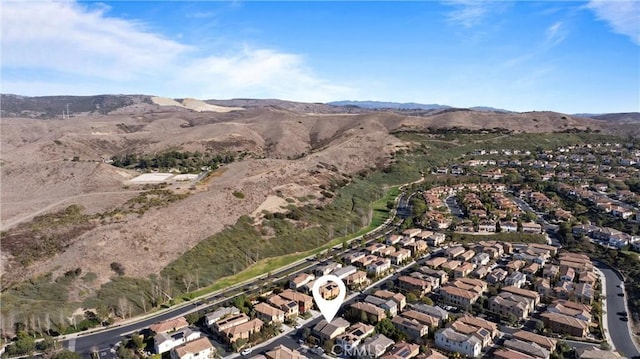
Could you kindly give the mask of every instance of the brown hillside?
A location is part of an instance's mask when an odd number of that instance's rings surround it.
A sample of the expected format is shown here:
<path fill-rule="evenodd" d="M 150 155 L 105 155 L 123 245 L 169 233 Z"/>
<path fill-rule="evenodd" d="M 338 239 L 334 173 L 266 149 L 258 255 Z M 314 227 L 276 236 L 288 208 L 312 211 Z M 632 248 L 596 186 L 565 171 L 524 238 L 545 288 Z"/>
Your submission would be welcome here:
<path fill-rule="evenodd" d="M 574 128 L 610 131 L 606 122 L 549 112 L 535 112 L 523 114 L 449 110 L 430 116 L 411 116 L 398 112 L 357 110 L 363 113 L 329 113 L 341 108 L 333 106 L 272 101 L 265 104 L 257 100 L 207 101 L 224 106 L 243 106 L 246 110 L 223 113 L 190 111 L 184 108 L 156 106 L 140 100 L 129 102 L 107 114 L 79 114 L 67 120 L 45 120 L 22 118 L 3 119 L 1 126 L 2 230 L 30 221 L 36 216 L 78 204 L 89 214 L 120 210 L 128 200 L 138 195 L 142 188 L 125 182 L 137 173 L 105 164 L 101 160 L 128 153 L 150 154 L 170 150 L 204 151 L 208 149 L 245 154 L 244 160 L 225 165 L 214 177 L 194 190 L 174 187 L 175 193 L 189 195 L 164 207 L 152 208 L 143 214 L 110 217 L 69 242 L 62 253 L 22 268 L 9 253 L 3 252 L 3 273 L 5 280 L 16 281 L 37 274 L 53 271 L 59 273 L 79 267 L 99 275 L 96 284 L 103 283 L 113 274 L 109 265 L 117 257 L 131 275 L 146 276 L 159 270 L 206 237 L 235 222 L 241 215 L 254 213 L 259 207 L 278 211 L 278 203 L 273 201 L 277 192 L 289 198 L 311 195 L 321 198 L 319 186 L 334 177 L 354 174 L 363 169 L 384 166 L 393 152 L 407 145 L 389 133 L 393 131 L 456 127 L 475 129 L 504 128 L 518 132 L 548 132 Z M 246 197 L 241 200 L 232 195 L 234 191 L 242 192 Z M 336 165 L 335 171 L 320 163 Z"/>

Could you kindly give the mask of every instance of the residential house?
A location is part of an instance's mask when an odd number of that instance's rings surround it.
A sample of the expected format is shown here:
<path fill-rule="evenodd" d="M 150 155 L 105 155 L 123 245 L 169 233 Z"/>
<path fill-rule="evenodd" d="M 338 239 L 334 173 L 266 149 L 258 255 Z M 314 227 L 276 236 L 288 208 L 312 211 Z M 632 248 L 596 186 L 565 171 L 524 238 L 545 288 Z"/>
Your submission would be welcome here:
<path fill-rule="evenodd" d="M 366 255 L 365 253 L 359 252 L 355 252 L 346 255 L 343 257 L 344 261 L 348 264 L 352 264 L 365 257 Z"/>
<path fill-rule="evenodd" d="M 445 254 L 451 259 L 454 259 L 460 256 L 464 253 L 466 252 L 465 248 L 461 246 L 453 246 L 455 247 L 451 247 L 445 250 Z"/>
<path fill-rule="evenodd" d="M 425 262 L 425 266 L 426 265 L 435 269 L 435 268 L 439 268 L 442 265 L 448 261 L 447 258 L 443 257 L 433 257 Z"/>
<path fill-rule="evenodd" d="M 449 285 L 440 288 L 440 293 L 441 297 L 445 303 L 450 305 L 455 306 L 469 310 L 473 304 L 478 300 L 481 294 L 473 291 L 461 289 L 454 286 Z"/>
<path fill-rule="evenodd" d="M 159 333 L 164 333 L 168 332 L 175 331 L 188 327 L 188 323 L 184 317 L 179 317 L 172 319 L 163 321 L 155 323 L 156 324 L 151 325 L 149 329 L 154 333 L 158 334 Z"/>
<path fill-rule="evenodd" d="M 404 341 L 402 341 L 395 344 L 387 355 L 386 355 L 381 358 L 388 359 L 409 359 L 417 356 L 419 353 L 420 345 L 408 343 Z"/>
<path fill-rule="evenodd" d="M 171 359 L 210 359 L 215 357 L 216 350 L 208 338 L 204 337 L 185 343 L 177 347 L 173 348 L 170 355 Z"/>
<path fill-rule="evenodd" d="M 446 238 L 445 234 L 435 232 L 437 233 L 432 233 L 427 239 L 427 244 L 430 246 L 436 247 L 442 245 L 444 242 Z"/>
<path fill-rule="evenodd" d="M 503 345 L 507 348 L 529 355 L 536 358 L 549 358 L 551 353 L 551 352 L 543 348 L 535 343 L 531 343 L 514 339 L 510 339 L 505 341 Z"/>
<path fill-rule="evenodd" d="M 478 279 L 468 278 L 457 278 L 451 283 L 458 287 L 463 289 L 472 290 L 480 294 L 488 290 L 488 286 L 486 282 Z"/>
<path fill-rule="evenodd" d="M 513 286 L 519 288 L 521 288 L 526 282 L 526 275 L 520 272 L 515 271 L 510 274 L 509 275 L 504 281 L 506 286 Z"/>
<path fill-rule="evenodd" d="M 377 334 L 377 335 L 367 338 L 361 346 L 357 350 L 357 359 L 372 359 L 381 357 L 395 342 L 382 334 Z"/>
<path fill-rule="evenodd" d="M 163 332 L 159 333 L 154 336 L 154 347 L 155 353 L 160 354 L 167 352 L 176 347 L 183 344 L 200 338 L 201 334 L 199 331 L 187 327 L 171 333 Z"/>
<path fill-rule="evenodd" d="M 306 359 L 306 357 L 296 350 L 288 348 L 281 344 L 277 346 L 273 349 L 269 351 L 267 351 L 264 355 L 266 359 Z"/>
<path fill-rule="evenodd" d="M 448 281 L 448 275 L 446 271 L 442 270 L 437 270 L 424 266 L 419 268 L 419 270 L 426 275 L 434 278 L 438 279 L 438 286 L 446 284 Z"/>
<path fill-rule="evenodd" d="M 432 288 L 430 282 L 422 279 L 409 276 L 402 276 L 398 278 L 398 284 L 397 284 L 399 288 L 408 292 L 411 292 L 419 296 L 422 296 L 430 292 Z"/>
<path fill-rule="evenodd" d="M 210 327 L 216 322 L 228 316 L 241 314 L 240 313 L 239 309 L 235 307 L 221 307 L 216 310 L 205 315 L 205 322 L 208 327 Z"/>
<path fill-rule="evenodd" d="M 347 328 L 351 325 L 348 321 L 340 317 L 336 317 L 330 322 L 328 322 L 324 319 L 319 322 L 314 326 L 312 330 L 311 335 L 314 339 L 310 340 L 317 345 L 323 345 L 325 342 L 330 341 L 335 339 L 346 332 Z"/>
<path fill-rule="evenodd" d="M 365 268 L 370 264 L 379 260 L 381 259 L 377 256 L 373 255 L 367 255 L 365 256 L 360 258 L 352 262 L 351 264 L 361 268 Z"/>
<path fill-rule="evenodd" d="M 336 338 L 336 344 L 340 346 L 343 352 L 347 352 L 347 351 L 352 349 L 359 345 L 365 338 L 373 334 L 375 330 L 374 326 L 358 322 L 348 327 L 344 333 Z"/>
<path fill-rule="evenodd" d="M 474 250 L 467 250 L 459 256 L 459 259 L 463 261 L 469 261 L 476 255 Z"/>
<path fill-rule="evenodd" d="M 346 277 L 344 281 L 346 286 L 347 286 L 351 289 L 361 288 L 366 286 L 370 283 L 370 279 L 367 276 L 366 272 L 362 271 L 356 271 L 356 273 L 354 273 Z"/>
<path fill-rule="evenodd" d="M 564 281 L 565 282 L 560 282 L 559 281 L 557 286 L 553 287 L 553 296 L 563 299 L 573 299 L 574 285 L 573 283 Z"/>
<path fill-rule="evenodd" d="M 378 255 L 381 250 L 388 247 L 385 244 L 376 242 L 372 244 L 365 248 L 365 251 L 373 255 Z"/>
<path fill-rule="evenodd" d="M 278 295 L 274 295 L 267 299 L 268 303 L 279 309 L 283 311 L 286 319 L 295 318 L 299 313 L 299 308 L 297 302 L 292 300 L 288 300 L 283 298 Z"/>
<path fill-rule="evenodd" d="M 569 282 L 573 282 L 575 277 L 575 269 L 567 266 L 561 266 L 560 269 L 560 276 L 559 280 L 562 281 Z"/>
<path fill-rule="evenodd" d="M 284 322 L 285 316 L 285 312 L 266 303 L 259 303 L 254 306 L 254 308 L 257 317 L 261 319 L 264 323 L 268 323 L 273 322 L 280 323 Z"/>
<path fill-rule="evenodd" d="M 315 274 L 319 277 L 324 276 L 330 274 L 337 269 L 342 267 L 342 263 L 333 262 L 331 262 L 325 265 L 321 266 L 320 266 L 315 269 Z"/>
<path fill-rule="evenodd" d="M 471 276 L 472 276 L 479 279 L 485 278 L 490 272 L 490 267 L 486 266 L 478 266 L 472 273 L 471 271 Z"/>
<path fill-rule="evenodd" d="M 305 285 L 315 280 L 315 276 L 312 274 L 305 273 L 301 273 L 290 280 L 289 284 L 289 288 L 296 290 L 299 289 Z"/>
<path fill-rule="evenodd" d="M 471 273 L 474 270 L 475 266 L 473 263 L 466 262 L 454 269 L 454 278 L 460 278 L 465 277 Z"/>
<path fill-rule="evenodd" d="M 410 320 L 414 320 L 420 323 L 429 327 L 429 328 L 438 327 L 441 323 L 440 319 L 434 316 L 413 310 L 409 310 L 402 313 L 401 312 L 401 316 L 405 318 Z"/>
<path fill-rule="evenodd" d="M 380 298 L 393 300 L 397 304 L 398 308 L 398 311 L 403 311 L 406 306 L 406 298 L 403 294 L 399 293 L 395 293 L 390 291 L 384 290 L 377 290 L 373 295 Z"/>
<path fill-rule="evenodd" d="M 491 338 L 496 338 L 500 333 L 497 324 L 480 318 L 465 314 L 457 319 L 457 321 L 479 328 L 485 328 L 489 333 Z"/>
<path fill-rule="evenodd" d="M 538 234 L 542 232 L 542 228 L 540 224 L 533 222 L 526 222 L 522 223 L 522 229 L 523 233 L 529 233 Z"/>
<path fill-rule="evenodd" d="M 428 246 L 426 241 L 420 240 L 416 240 L 415 242 L 405 245 L 405 248 L 409 249 L 411 252 L 413 256 L 426 252 L 428 250 Z"/>
<path fill-rule="evenodd" d="M 502 232 L 508 232 L 513 233 L 517 232 L 517 223 L 510 221 L 503 221 L 501 222 L 500 223 L 500 227 Z"/>
<path fill-rule="evenodd" d="M 238 314 L 230 315 L 216 322 L 214 322 L 211 328 L 215 333 L 220 333 L 229 328 L 248 322 L 250 318 L 244 313 L 240 313 Z"/>
<path fill-rule="evenodd" d="M 362 313 L 366 314 L 369 320 L 369 322 L 376 323 L 382 319 L 386 318 L 385 310 L 369 303 L 361 302 L 356 302 L 350 305 L 351 309 L 356 311 L 361 314 Z"/>
<path fill-rule="evenodd" d="M 500 268 L 496 268 L 486 277 L 486 281 L 491 284 L 496 284 L 501 282 L 504 281 L 508 274 L 508 272 Z"/>
<path fill-rule="evenodd" d="M 516 271 L 518 271 L 523 268 L 526 264 L 526 262 L 522 260 L 514 260 L 512 261 L 508 262 L 506 266 L 509 273 Z"/>
<path fill-rule="evenodd" d="M 403 236 L 405 236 L 409 238 L 413 238 L 419 235 L 422 231 L 421 229 L 415 228 L 410 228 L 412 229 L 407 229 L 402 232 Z"/>
<path fill-rule="evenodd" d="M 531 309 L 532 311 L 540 302 L 540 295 L 534 291 L 515 287 L 511 286 L 506 286 L 501 288 L 501 292 L 506 292 L 521 296 L 527 298 L 532 302 Z"/>
<path fill-rule="evenodd" d="M 396 265 L 399 265 L 407 261 L 411 258 L 411 251 L 407 249 L 403 248 L 402 248 L 390 255 L 391 262 Z"/>
<path fill-rule="evenodd" d="M 486 265 L 489 263 L 490 259 L 490 258 L 489 254 L 482 252 L 481 252 L 477 254 L 471 259 L 471 263 L 475 264 L 476 265 Z"/>
<path fill-rule="evenodd" d="M 493 354 L 492 358 L 497 359 L 539 359 L 528 355 L 511 349 L 505 348 L 498 348 Z"/>
<path fill-rule="evenodd" d="M 584 321 L 590 323 L 592 319 L 591 312 L 591 306 L 585 305 L 579 303 L 575 303 L 575 305 L 567 304 L 572 302 L 564 300 L 558 300 L 548 306 L 547 311 L 549 312 L 561 314 L 576 318 Z"/>
<path fill-rule="evenodd" d="M 509 293 L 503 292 L 496 296 L 489 298 L 489 310 L 494 313 L 504 317 L 514 316 L 517 320 L 524 320 L 528 318 L 530 314 L 529 308 L 525 299 L 521 297 Z"/>
<path fill-rule="evenodd" d="M 386 257 L 388 257 L 392 255 L 396 252 L 396 248 L 392 246 L 386 246 L 386 247 L 381 249 L 378 251 L 378 255 Z"/>
<path fill-rule="evenodd" d="M 522 330 L 518 330 L 512 334 L 512 337 L 519 340 L 531 343 L 535 343 L 542 347 L 551 352 L 555 351 L 557 343 L 555 339 L 550 338 L 546 336 L 539 335 L 528 331 Z"/>
<path fill-rule="evenodd" d="M 528 280 L 534 280 L 536 276 L 536 274 L 539 270 L 541 266 L 537 263 L 531 263 L 531 264 L 522 269 L 522 274 L 523 272 L 526 276 Z"/>
<path fill-rule="evenodd" d="M 468 357 L 475 358 L 480 356 L 482 348 L 481 341 L 476 337 L 472 335 L 468 336 L 457 332 L 451 328 L 445 328 L 437 331 L 435 335 L 435 342 L 437 347 L 445 350 L 459 353 Z"/>
<path fill-rule="evenodd" d="M 441 266 L 444 269 L 450 271 L 454 270 L 463 263 L 459 260 L 449 260 Z"/>
<path fill-rule="evenodd" d="M 449 317 L 449 312 L 437 306 L 430 305 L 419 303 L 411 305 L 411 309 L 434 317 L 438 319 L 441 326 L 446 320 L 447 321 Z"/>
<path fill-rule="evenodd" d="M 479 222 L 478 227 L 478 232 L 485 233 L 492 233 L 496 232 L 496 222 L 491 220 L 484 220 Z"/>
<path fill-rule="evenodd" d="M 433 349 L 428 348 L 422 353 L 417 356 L 416 359 L 447 359 L 449 358 L 445 355 Z"/>
<path fill-rule="evenodd" d="M 282 297 L 287 300 L 294 301 L 298 304 L 298 309 L 299 313 L 304 313 L 310 310 L 313 306 L 313 297 L 289 289 L 284 291 L 279 294 Z"/>
<path fill-rule="evenodd" d="M 402 240 L 402 236 L 397 234 L 390 234 L 392 235 L 388 236 L 385 242 L 388 245 L 393 245 L 397 244 Z"/>
<path fill-rule="evenodd" d="M 378 276 L 385 273 L 391 269 L 391 262 L 389 259 L 383 258 L 385 259 L 381 258 L 376 261 L 366 266 L 366 268 L 367 272 L 374 275 L 374 276 Z"/>
<path fill-rule="evenodd" d="M 594 347 L 588 347 L 576 349 L 576 359 L 613 359 L 622 358 L 624 357 L 614 351 L 604 350 Z"/>
<path fill-rule="evenodd" d="M 393 317 L 397 315 L 399 311 L 398 304 L 391 299 L 386 299 L 380 298 L 376 296 L 370 295 L 366 295 L 364 302 L 377 306 L 381 308 L 386 312 L 389 317 Z"/>
<path fill-rule="evenodd" d="M 589 284 L 593 287 L 596 283 L 598 279 L 598 277 L 594 272 L 588 271 L 584 270 L 586 271 L 583 271 L 579 272 L 579 278 L 578 282 L 581 283 L 585 283 Z"/>
<path fill-rule="evenodd" d="M 221 331 L 222 337 L 229 343 L 233 343 L 240 339 L 248 339 L 250 335 L 255 333 L 260 332 L 264 323 L 260 319 L 256 318 L 252 320 L 226 329 Z"/>
<path fill-rule="evenodd" d="M 543 269 L 543 278 L 549 279 L 550 281 L 555 282 L 555 280 L 559 277 L 560 271 L 560 267 L 556 265 L 550 264 L 546 264 Z"/>
<path fill-rule="evenodd" d="M 356 273 L 358 269 L 354 266 L 349 265 L 335 270 L 331 273 L 341 279 L 344 279 L 350 275 Z"/>
<path fill-rule="evenodd" d="M 557 254 L 558 248 L 550 245 L 537 243 L 529 243 L 529 248 L 535 249 L 539 249 L 544 250 L 548 252 L 550 256 L 556 256 Z"/>
<path fill-rule="evenodd" d="M 397 316 L 392 319 L 393 325 L 401 331 L 405 333 L 414 340 L 417 340 L 428 334 L 429 326 L 418 321 L 414 319 L 408 318 L 405 316 Z"/>
<path fill-rule="evenodd" d="M 577 302 L 587 304 L 591 304 L 594 299 L 594 289 L 592 285 L 587 283 L 579 283 L 574 286 L 573 297 Z"/>
<path fill-rule="evenodd" d="M 561 314 L 550 312 L 546 312 L 541 314 L 542 319 L 546 327 L 555 333 L 566 334 L 577 337 L 583 337 L 587 335 L 589 330 L 589 324 L 582 320 Z"/>

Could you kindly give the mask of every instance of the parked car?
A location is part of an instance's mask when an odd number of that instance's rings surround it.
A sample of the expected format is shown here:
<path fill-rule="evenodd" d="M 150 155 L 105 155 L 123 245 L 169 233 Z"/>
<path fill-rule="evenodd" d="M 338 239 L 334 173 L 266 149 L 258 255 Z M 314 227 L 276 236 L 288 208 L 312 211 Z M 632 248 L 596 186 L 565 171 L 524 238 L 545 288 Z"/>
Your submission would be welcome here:
<path fill-rule="evenodd" d="M 249 355 L 252 351 L 254 349 L 250 348 L 247 348 L 243 350 L 242 349 L 241 354 L 244 356 Z"/>

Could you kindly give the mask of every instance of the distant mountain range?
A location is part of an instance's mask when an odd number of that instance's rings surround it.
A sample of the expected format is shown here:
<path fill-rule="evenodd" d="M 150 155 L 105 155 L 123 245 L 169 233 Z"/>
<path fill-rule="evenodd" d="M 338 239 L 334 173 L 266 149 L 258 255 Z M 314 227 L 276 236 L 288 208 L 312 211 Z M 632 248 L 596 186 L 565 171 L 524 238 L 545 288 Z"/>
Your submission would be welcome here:
<path fill-rule="evenodd" d="M 406 110 L 440 110 L 453 109 L 454 107 L 446 105 L 434 104 L 423 104 L 410 102 L 408 103 L 388 102 L 378 101 L 350 101 L 336 101 L 327 103 L 328 105 L 348 107 L 357 107 L 369 109 L 383 109 Z M 511 113 L 512 111 L 483 106 L 469 107 L 468 109 L 478 111 L 496 112 L 507 113 Z"/>

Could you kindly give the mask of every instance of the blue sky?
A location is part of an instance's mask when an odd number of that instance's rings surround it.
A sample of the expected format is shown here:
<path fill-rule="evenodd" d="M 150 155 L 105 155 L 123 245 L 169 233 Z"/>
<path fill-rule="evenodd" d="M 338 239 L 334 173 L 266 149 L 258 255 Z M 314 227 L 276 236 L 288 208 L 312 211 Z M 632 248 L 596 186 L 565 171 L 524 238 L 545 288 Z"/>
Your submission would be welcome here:
<path fill-rule="evenodd" d="M 640 1 L 526 1 L 506 2 L 464 1 L 350 2 L 184 1 L 98 2 L 10 0 L 2 2 L 2 67 L 1 92 L 28 95 L 139 93 L 179 98 L 221 99 L 236 98 L 276 98 L 298 101 L 370 100 L 445 104 L 458 107 L 489 106 L 518 111 L 550 110 L 568 113 L 640 112 Z"/>

